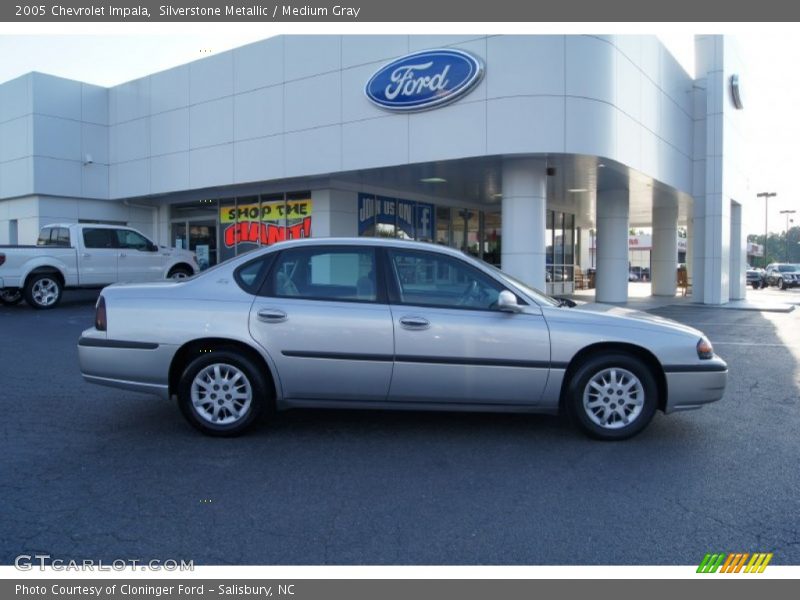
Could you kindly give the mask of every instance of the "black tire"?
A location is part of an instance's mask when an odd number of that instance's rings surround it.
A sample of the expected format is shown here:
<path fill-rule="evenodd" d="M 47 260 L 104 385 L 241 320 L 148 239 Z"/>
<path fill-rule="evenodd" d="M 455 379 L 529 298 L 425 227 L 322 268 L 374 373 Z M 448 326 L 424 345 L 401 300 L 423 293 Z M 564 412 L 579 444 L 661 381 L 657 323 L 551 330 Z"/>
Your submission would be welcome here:
<path fill-rule="evenodd" d="M 217 436 L 237 436 L 253 425 L 260 416 L 268 402 L 268 390 L 262 370 L 248 358 L 233 350 L 216 350 L 209 353 L 200 355 L 189 363 L 182 375 L 177 389 L 178 403 L 182 413 L 189 423 L 206 435 Z M 196 408 L 192 401 L 193 386 L 197 377 L 206 369 L 215 365 L 221 366 L 221 374 L 225 374 L 226 369 L 242 373 L 237 381 L 249 386 L 250 402 L 248 407 L 241 416 L 229 423 L 213 423 L 214 415 L 221 415 L 223 421 L 234 416 L 225 403 L 232 402 L 231 395 L 224 392 L 237 390 L 242 394 L 242 388 L 233 385 L 229 391 L 220 384 L 216 389 L 206 388 L 207 392 L 198 385 L 197 392 L 204 403 Z M 215 398 L 216 392 L 220 392 L 219 398 Z"/>
<path fill-rule="evenodd" d="M 753 289 L 756 290 L 760 289 L 761 288 L 761 284 L 759 282 L 755 281 L 751 283 Z"/>
<path fill-rule="evenodd" d="M 779 280 L 778 278 L 778 288 L 781 290 L 785 290 L 786 288 L 784 281 L 781 277 Z"/>
<path fill-rule="evenodd" d="M 52 273 L 40 273 L 29 276 L 24 289 L 24 297 L 27 303 L 36 310 L 46 310 L 54 308 L 58 305 L 61 300 L 63 292 L 63 285 L 60 278 Z"/>
<path fill-rule="evenodd" d="M 5 288 L 0 290 L 0 304 L 10 306 L 15 305 L 21 302 L 23 298 L 23 292 L 18 288 Z"/>
<path fill-rule="evenodd" d="M 618 352 L 612 352 L 589 358 L 582 363 L 572 375 L 566 393 L 565 404 L 571 419 L 590 437 L 603 440 L 620 440 L 627 439 L 641 432 L 651 420 L 659 403 L 658 388 L 653 374 L 649 366 L 639 359 L 629 354 Z M 601 395 L 595 400 L 604 402 L 597 408 L 603 410 L 602 414 L 584 406 L 583 399 L 591 380 L 612 369 L 616 370 L 617 377 L 626 377 L 622 372 L 626 371 L 638 379 L 644 398 L 640 410 L 629 424 L 624 424 L 616 409 L 618 401 L 614 387 L 607 388 L 608 397 Z M 594 414 L 600 421 L 610 407 L 614 411 L 613 420 L 606 426 L 601 426 L 589 414 Z M 630 416 L 636 408 L 630 404 L 630 413 L 627 406 L 621 410 Z"/>
<path fill-rule="evenodd" d="M 189 268 L 184 266 L 176 266 L 171 269 L 168 274 L 168 279 L 175 279 L 177 280 L 186 278 L 191 276 L 195 273 Z"/>

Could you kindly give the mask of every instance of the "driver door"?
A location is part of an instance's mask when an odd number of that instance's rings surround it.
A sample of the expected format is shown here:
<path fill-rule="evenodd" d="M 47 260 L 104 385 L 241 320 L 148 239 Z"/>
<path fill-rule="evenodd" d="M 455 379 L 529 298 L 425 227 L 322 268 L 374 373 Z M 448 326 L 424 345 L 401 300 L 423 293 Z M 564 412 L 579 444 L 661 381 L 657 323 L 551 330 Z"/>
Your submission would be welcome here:
<path fill-rule="evenodd" d="M 531 405 L 539 402 L 549 374 L 550 350 L 549 330 L 538 307 L 527 307 L 529 312 L 514 314 L 497 310 L 494 306 L 503 285 L 464 261 L 441 253 L 391 248 L 387 250 L 387 277 L 393 297 L 391 307 L 395 344 L 395 359 L 388 400 L 399 402 L 432 403 L 458 403 L 478 405 Z"/>

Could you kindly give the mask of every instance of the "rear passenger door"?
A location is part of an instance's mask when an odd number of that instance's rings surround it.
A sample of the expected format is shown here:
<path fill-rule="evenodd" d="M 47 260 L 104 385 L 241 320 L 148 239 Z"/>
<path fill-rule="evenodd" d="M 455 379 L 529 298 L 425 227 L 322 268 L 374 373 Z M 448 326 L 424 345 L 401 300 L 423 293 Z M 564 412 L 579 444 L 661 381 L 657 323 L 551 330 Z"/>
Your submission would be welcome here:
<path fill-rule="evenodd" d="M 117 238 L 114 230 L 110 228 L 101 228 L 85 227 L 82 231 L 82 247 L 78 255 L 79 273 L 79 281 L 81 285 L 94 286 L 106 285 L 117 281 L 118 256 L 119 252 Z"/>
<path fill-rule="evenodd" d="M 385 299 L 385 289 L 377 284 L 377 253 L 373 246 L 298 246 L 282 251 L 276 259 L 259 295 L 252 306 L 249 323 L 251 336 L 267 350 L 276 363 L 285 399 L 310 401 L 331 400 L 361 402 L 386 400 L 391 375 L 393 355 L 393 331 L 390 311 Z"/>

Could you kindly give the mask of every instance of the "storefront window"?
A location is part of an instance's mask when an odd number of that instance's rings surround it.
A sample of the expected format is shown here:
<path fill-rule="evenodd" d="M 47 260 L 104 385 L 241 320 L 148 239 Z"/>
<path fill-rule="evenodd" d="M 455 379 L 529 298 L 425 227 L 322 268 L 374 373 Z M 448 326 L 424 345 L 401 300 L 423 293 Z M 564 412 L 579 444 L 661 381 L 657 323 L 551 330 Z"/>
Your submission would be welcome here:
<path fill-rule="evenodd" d="M 221 229 L 219 255 L 220 262 L 233 258 L 236 254 L 238 223 L 236 200 L 235 198 L 224 198 L 219 201 L 219 220 Z"/>
<path fill-rule="evenodd" d="M 545 242 L 546 258 L 546 282 L 554 282 L 554 243 L 553 239 L 554 223 L 554 215 L 553 211 L 547 211 L 546 220 L 547 223 L 546 228 Z"/>
<path fill-rule="evenodd" d="M 281 239 L 294 239 L 307 238 L 312 236 L 313 228 L 313 203 L 310 192 L 295 192 L 286 194 L 285 219 L 285 231 L 283 235 L 278 237 Z"/>
<path fill-rule="evenodd" d="M 447 246 L 451 245 L 450 231 L 451 223 L 451 209 L 446 207 L 436 207 L 436 243 Z"/>
<path fill-rule="evenodd" d="M 501 216 L 499 212 L 493 213 L 484 213 L 484 232 L 483 255 L 483 260 L 495 266 L 499 267 L 501 263 L 501 240 L 502 236 L 501 227 Z"/>
<path fill-rule="evenodd" d="M 575 229 L 574 224 L 575 218 L 573 214 L 564 214 L 564 230 L 563 234 L 564 246 L 564 262 L 567 281 L 572 281 L 575 261 Z"/>

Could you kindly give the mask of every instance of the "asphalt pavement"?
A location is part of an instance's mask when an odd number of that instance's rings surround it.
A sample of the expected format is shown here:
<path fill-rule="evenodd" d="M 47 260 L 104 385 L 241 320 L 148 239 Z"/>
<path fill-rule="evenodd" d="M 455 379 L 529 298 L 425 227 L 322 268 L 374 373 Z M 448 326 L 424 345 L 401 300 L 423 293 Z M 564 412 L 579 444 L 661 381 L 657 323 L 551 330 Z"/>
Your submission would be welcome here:
<path fill-rule="evenodd" d="M 774 552 L 773 564 L 800 564 L 800 311 L 779 314 L 670 305 L 652 312 L 702 328 L 731 367 L 726 398 L 701 410 L 656 417 L 644 434 L 623 443 L 602 443 L 585 438 L 562 419 L 550 416 L 319 410 L 285 412 L 239 439 L 206 438 L 185 423 L 174 403 L 140 394 L 83 383 L 78 369 L 76 343 L 81 330 L 92 325 L 94 293 L 68 293 L 59 309 L 37 312 L 25 306 L 0 307 L 0 387 L 4 417 L 0 421 L 0 564 L 11 564 L 19 554 L 45 553 L 59 559 L 192 560 L 197 564 L 546 564 L 698 564 L 706 552 Z"/>

